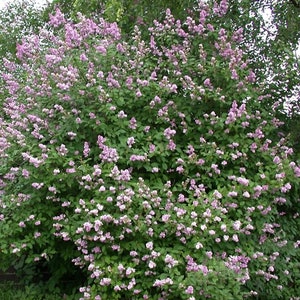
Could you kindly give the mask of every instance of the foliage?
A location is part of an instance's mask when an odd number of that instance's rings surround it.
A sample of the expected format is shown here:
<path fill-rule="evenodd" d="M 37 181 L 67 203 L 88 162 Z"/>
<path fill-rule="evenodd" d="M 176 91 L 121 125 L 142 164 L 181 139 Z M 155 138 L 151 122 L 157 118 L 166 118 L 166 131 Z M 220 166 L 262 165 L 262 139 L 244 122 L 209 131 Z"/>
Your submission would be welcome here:
<path fill-rule="evenodd" d="M 106 20 L 113 22 L 117 21 L 124 35 L 132 32 L 135 25 L 139 25 L 144 31 L 150 23 L 155 19 L 159 20 L 163 18 L 164 11 L 168 8 L 172 9 L 172 13 L 176 18 L 183 19 L 187 16 L 187 11 L 189 11 L 197 1 L 191 0 L 184 0 L 186 1 L 178 0 L 153 1 L 143 0 L 134 1 L 120 0 L 92 0 L 87 3 L 85 0 L 53 0 L 49 6 L 47 11 L 51 11 L 58 6 L 65 15 L 75 19 L 78 12 L 90 17 L 97 17 L 99 14 L 104 16 Z"/>
<path fill-rule="evenodd" d="M 240 299 L 256 296 L 267 299 L 287 299 L 299 295 L 299 185 L 300 167 L 290 158 L 293 152 L 286 139 L 275 135 L 282 124 L 272 111 L 262 110 L 262 104 L 269 96 L 255 84 L 255 77 L 239 45 L 244 41 L 241 28 L 231 32 L 218 21 L 227 13 L 228 3 L 223 0 L 212 8 L 201 2 L 184 21 L 175 20 L 169 9 L 161 22 L 155 20 L 145 39 L 137 26 L 129 39 L 123 41 L 118 26 L 99 17 L 99 24 L 79 14 L 77 21 L 69 22 L 58 8 L 50 17 L 49 30 L 43 29 L 38 35 L 26 37 L 18 47 L 17 56 L 21 63 L 16 64 L 5 59 L 1 93 L 3 100 L 0 123 L 1 143 L 1 199 L 0 234 L 1 266 L 12 262 L 16 257 L 21 266 L 45 263 L 54 285 L 71 271 L 70 262 L 86 275 L 86 281 L 80 289 L 83 299 L 223 299 Z"/>
<path fill-rule="evenodd" d="M 38 287 L 33 285 L 24 287 L 17 285 L 13 282 L 2 282 L 0 286 L 0 295 L 1 299 L 10 300 L 56 300 L 60 299 L 67 300 L 76 300 L 81 295 L 75 295 L 75 294 L 71 296 L 60 294 L 56 292 L 53 291 L 50 293 L 45 294 L 43 290 L 38 288 Z"/>

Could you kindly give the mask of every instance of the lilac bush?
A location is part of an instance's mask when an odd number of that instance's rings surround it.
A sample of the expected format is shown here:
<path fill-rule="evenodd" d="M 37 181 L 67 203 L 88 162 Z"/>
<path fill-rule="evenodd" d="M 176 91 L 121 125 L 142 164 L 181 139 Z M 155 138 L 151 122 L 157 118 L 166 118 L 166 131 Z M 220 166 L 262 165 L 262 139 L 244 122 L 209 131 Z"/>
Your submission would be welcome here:
<path fill-rule="evenodd" d="M 1 186 L 0 255 L 11 262 L 11 258 L 26 255 L 26 265 L 46 261 L 59 274 L 66 260 L 87 273 L 85 286 L 80 287 L 81 299 L 241 299 L 245 298 L 286 299 L 299 296 L 299 251 L 300 239 L 298 233 L 299 186 L 300 168 L 292 159 L 293 150 L 288 147 L 288 142 L 277 133 L 281 124 L 270 112 L 260 111 L 260 103 L 269 97 L 256 84 L 255 74 L 247 66 L 247 59 L 238 46 L 243 38 L 241 29 L 233 32 L 218 25 L 227 8 L 227 1 L 222 0 L 211 8 L 200 1 L 195 9 L 185 21 L 175 20 L 168 9 L 163 22 L 154 21 L 145 39 L 137 27 L 131 37 L 125 40 L 116 24 L 100 19 L 98 23 L 79 14 L 77 23 L 69 22 L 59 10 L 51 16 L 47 29 L 40 30 L 39 35 L 25 37 L 18 46 L 18 64 L 3 59 L 0 130 Z M 53 259 L 59 254 L 62 264 Z"/>

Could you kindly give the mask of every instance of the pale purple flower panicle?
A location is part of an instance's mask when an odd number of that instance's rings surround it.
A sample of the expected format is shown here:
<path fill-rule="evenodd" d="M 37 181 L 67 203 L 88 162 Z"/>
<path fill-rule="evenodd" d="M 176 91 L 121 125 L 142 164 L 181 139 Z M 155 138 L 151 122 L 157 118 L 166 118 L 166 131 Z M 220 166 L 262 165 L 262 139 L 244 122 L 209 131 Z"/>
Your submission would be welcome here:
<path fill-rule="evenodd" d="M 54 15 L 49 14 L 50 19 L 49 24 L 50 24 L 54 27 L 60 27 L 58 26 L 62 25 L 66 23 L 65 17 L 64 19 L 64 14 L 57 8 Z"/>

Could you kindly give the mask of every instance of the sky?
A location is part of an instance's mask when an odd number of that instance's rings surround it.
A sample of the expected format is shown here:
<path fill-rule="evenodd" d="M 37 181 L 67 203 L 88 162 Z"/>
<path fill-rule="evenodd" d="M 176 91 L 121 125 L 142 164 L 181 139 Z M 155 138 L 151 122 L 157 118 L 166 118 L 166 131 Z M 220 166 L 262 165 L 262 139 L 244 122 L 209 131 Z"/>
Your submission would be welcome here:
<path fill-rule="evenodd" d="M 0 8 L 6 7 L 5 6 L 6 4 L 10 2 L 14 2 L 16 0 L 0 0 Z M 33 0 L 33 2 L 35 2 L 38 6 L 41 5 L 42 5 L 48 1 L 46 0 Z"/>

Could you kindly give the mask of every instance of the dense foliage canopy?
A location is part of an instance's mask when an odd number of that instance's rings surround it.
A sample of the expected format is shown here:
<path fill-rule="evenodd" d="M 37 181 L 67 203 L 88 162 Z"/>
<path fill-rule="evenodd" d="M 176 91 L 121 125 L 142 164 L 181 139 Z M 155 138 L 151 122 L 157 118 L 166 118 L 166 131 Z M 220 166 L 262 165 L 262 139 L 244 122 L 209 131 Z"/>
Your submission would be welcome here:
<path fill-rule="evenodd" d="M 81 275 L 83 282 L 76 282 L 84 299 L 191 299 L 295 299 L 299 294 L 299 184 L 300 170 L 295 151 L 284 133 L 283 115 L 278 113 L 278 106 L 288 94 L 273 93 L 262 72 L 262 65 L 256 65 L 254 52 L 244 52 L 250 42 L 246 27 L 240 28 L 234 18 L 234 2 L 224 0 L 212 3 L 201 1 L 175 17 L 169 8 L 151 24 L 148 20 L 127 30 L 121 18 L 126 18 L 121 6 L 118 15 L 107 15 L 108 21 L 99 14 L 90 18 L 80 13 L 65 15 L 57 6 L 50 15 L 49 22 L 42 25 L 37 33 L 24 35 L 17 45 L 15 56 L 4 57 L 1 73 L 0 142 L 0 206 L 0 268 L 14 264 L 23 271 L 44 267 L 49 274 L 48 287 L 53 288 L 64 280 Z M 109 1 L 110 5 L 125 5 L 126 1 Z M 239 10 L 246 15 L 247 6 L 241 6 Z M 270 63 L 271 74 L 276 71 Z M 113 21 L 120 21 L 121 28 Z"/>

